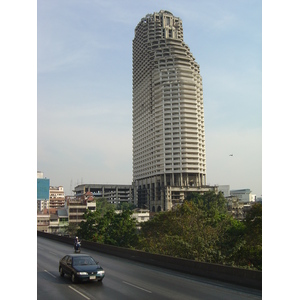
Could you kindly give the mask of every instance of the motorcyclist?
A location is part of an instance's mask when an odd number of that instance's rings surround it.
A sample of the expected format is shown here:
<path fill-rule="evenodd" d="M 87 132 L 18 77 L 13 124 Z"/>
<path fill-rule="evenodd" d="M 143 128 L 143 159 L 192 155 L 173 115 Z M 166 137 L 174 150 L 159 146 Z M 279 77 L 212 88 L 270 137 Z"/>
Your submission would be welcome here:
<path fill-rule="evenodd" d="M 79 244 L 79 240 L 77 236 L 76 237 L 74 243 L 74 249 L 77 250 L 78 250 L 79 245 L 77 244 Z"/>

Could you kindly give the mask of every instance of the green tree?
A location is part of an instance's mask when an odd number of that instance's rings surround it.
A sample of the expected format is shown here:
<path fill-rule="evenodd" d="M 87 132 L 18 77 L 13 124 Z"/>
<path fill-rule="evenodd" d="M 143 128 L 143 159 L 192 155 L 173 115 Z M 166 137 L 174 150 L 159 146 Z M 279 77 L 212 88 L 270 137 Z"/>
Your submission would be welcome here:
<path fill-rule="evenodd" d="M 96 202 L 96 211 L 100 212 L 102 216 L 108 211 L 110 210 L 114 210 L 115 209 L 115 205 L 108 202 L 107 199 L 102 197 L 103 198 L 97 197 L 99 198 L 95 198 Z"/>
<path fill-rule="evenodd" d="M 136 220 L 131 217 L 132 211 L 128 210 L 124 210 L 122 213 L 118 214 L 114 213 L 114 214 L 109 213 L 109 218 L 110 222 L 106 228 L 104 235 L 104 243 L 122 247 L 132 247 L 137 243 L 138 239 L 136 229 Z"/>
<path fill-rule="evenodd" d="M 227 204 L 226 200 L 221 192 L 217 193 L 213 191 L 207 191 L 209 192 L 201 193 L 195 193 L 195 192 L 188 195 L 186 200 L 195 203 L 198 207 L 198 208 L 202 210 L 205 215 L 209 218 L 217 219 L 223 215 L 227 214 Z"/>
<path fill-rule="evenodd" d="M 157 213 L 154 218 L 147 222 L 142 224 L 140 238 L 139 249 L 150 252 L 197 260 L 199 261 L 247 267 L 249 262 L 251 262 L 252 267 L 259 269 L 261 264 L 261 225 L 260 221 L 261 210 L 257 207 L 253 206 L 244 222 L 238 221 L 228 214 L 226 200 L 221 193 L 208 192 L 203 194 L 196 193 L 189 195 L 188 199 L 180 206 L 172 211 Z"/>
<path fill-rule="evenodd" d="M 65 232 L 71 236 L 75 236 L 77 235 L 77 231 L 79 227 L 77 223 L 72 223 L 72 222 L 70 223 L 69 221 L 69 224 L 66 230 L 67 231 Z"/>
<path fill-rule="evenodd" d="M 128 210 L 134 210 L 136 207 L 136 205 L 132 203 L 124 202 L 120 202 L 119 204 L 118 202 L 116 209 L 119 210 L 123 210 L 121 211 Z"/>
<path fill-rule="evenodd" d="M 84 217 L 85 221 L 82 221 L 79 228 L 78 233 L 83 239 L 101 243 L 124 247 L 131 247 L 135 245 L 138 239 L 136 231 L 136 223 L 135 219 L 131 218 L 132 211 L 126 210 L 117 215 L 112 207 L 110 207 L 103 216 L 101 211 L 89 212 L 85 213 Z"/>
<path fill-rule="evenodd" d="M 249 211 L 246 216 L 244 223 L 246 227 L 245 241 L 246 242 L 243 248 L 243 256 L 244 260 L 248 260 L 248 264 L 252 265 L 258 269 L 262 269 L 262 204 L 254 204 Z"/>
<path fill-rule="evenodd" d="M 240 261 L 240 250 L 244 247 L 245 243 L 245 238 L 246 228 L 244 223 L 240 221 L 235 219 L 231 216 L 228 216 L 227 221 L 223 223 L 224 229 L 222 236 L 219 241 L 218 246 L 223 259 L 223 263 L 230 265 L 239 265 Z"/>
<path fill-rule="evenodd" d="M 224 255 L 224 263 L 242 267 L 254 268 L 260 270 L 262 269 L 262 206 L 259 204 L 254 204 L 242 222 L 231 218 L 229 223 L 228 223 L 220 245 L 220 249 Z"/>
<path fill-rule="evenodd" d="M 151 220 L 143 224 L 142 227 L 140 239 L 140 245 L 143 250 L 151 252 L 164 254 L 182 258 L 195 259 L 200 261 L 215 262 L 219 256 L 219 252 L 216 246 L 223 229 L 222 223 L 216 225 L 216 223 L 206 212 L 199 208 L 197 201 L 187 201 L 173 211 L 164 212 L 157 215 Z"/>
<path fill-rule="evenodd" d="M 99 222 L 101 218 L 101 211 L 93 211 L 87 210 L 83 216 L 84 220 L 80 223 L 79 228 L 77 232 L 78 236 L 79 236 L 83 239 L 91 241 L 98 241 L 97 227 Z"/>

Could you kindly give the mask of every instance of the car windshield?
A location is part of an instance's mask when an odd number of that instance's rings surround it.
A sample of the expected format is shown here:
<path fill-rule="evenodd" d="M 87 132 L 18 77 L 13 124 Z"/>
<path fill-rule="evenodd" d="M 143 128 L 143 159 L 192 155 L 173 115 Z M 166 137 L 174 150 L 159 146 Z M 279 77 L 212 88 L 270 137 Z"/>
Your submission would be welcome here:
<path fill-rule="evenodd" d="M 95 265 L 95 261 L 90 257 L 74 257 L 73 260 L 73 264 L 74 266 L 85 265 Z"/>

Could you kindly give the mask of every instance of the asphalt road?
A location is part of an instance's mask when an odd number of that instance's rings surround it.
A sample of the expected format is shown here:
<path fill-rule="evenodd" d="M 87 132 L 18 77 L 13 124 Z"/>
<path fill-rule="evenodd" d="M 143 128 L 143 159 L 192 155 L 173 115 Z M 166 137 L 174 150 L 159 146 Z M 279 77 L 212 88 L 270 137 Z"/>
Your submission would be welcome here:
<path fill-rule="evenodd" d="M 102 283 L 98 282 L 92 282 L 73 284 L 68 276 L 60 277 L 58 270 L 58 263 L 60 258 L 69 253 L 73 253 L 73 246 L 39 237 L 37 237 L 37 299 L 44 300 L 50 299 L 53 300 L 66 299 L 79 300 L 89 299 L 132 300 L 137 299 L 142 300 L 153 299 L 157 300 L 162 299 L 182 299 L 186 300 L 205 299 L 239 300 L 248 299 L 261 299 L 262 295 L 261 291 L 241 287 L 185 274 L 132 261 L 112 256 L 89 250 L 85 250 L 83 244 L 82 253 L 90 254 L 104 269 L 106 273 Z"/>

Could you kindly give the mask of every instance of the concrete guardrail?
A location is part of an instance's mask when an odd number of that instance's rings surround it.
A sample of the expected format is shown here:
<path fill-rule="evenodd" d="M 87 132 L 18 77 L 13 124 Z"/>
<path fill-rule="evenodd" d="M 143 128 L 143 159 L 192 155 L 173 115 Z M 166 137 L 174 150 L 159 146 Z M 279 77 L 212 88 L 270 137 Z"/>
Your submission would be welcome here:
<path fill-rule="evenodd" d="M 92 250 L 140 262 L 170 269 L 190 274 L 212 279 L 244 286 L 261 290 L 262 288 L 262 272 L 258 271 L 222 265 L 200 262 L 192 260 L 184 259 L 163 255 L 147 253 L 147 252 L 97 243 L 83 240 L 83 248 Z M 73 245 L 74 241 L 74 238 L 55 235 L 38 231 L 37 232 L 37 236 L 39 236 L 65 243 Z"/>

